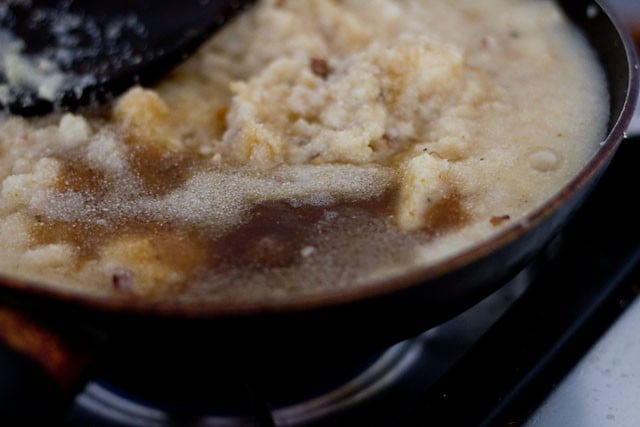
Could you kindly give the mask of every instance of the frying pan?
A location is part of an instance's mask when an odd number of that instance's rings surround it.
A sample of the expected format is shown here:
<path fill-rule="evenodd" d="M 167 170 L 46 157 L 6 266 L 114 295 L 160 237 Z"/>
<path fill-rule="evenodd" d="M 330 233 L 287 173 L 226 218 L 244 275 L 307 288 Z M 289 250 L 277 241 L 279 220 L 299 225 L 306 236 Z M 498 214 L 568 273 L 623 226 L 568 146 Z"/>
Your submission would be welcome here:
<path fill-rule="evenodd" d="M 582 203 L 604 172 L 624 136 L 624 132 L 630 121 L 638 90 L 638 61 L 628 36 L 606 6 L 595 0 L 561 0 L 560 4 L 570 18 L 586 35 L 605 69 L 609 87 L 611 116 L 606 139 L 595 156 L 560 192 L 540 208 L 490 240 L 435 265 L 365 287 L 333 290 L 320 294 L 266 302 L 185 304 L 80 295 L 8 277 L 0 277 L 0 335 L 6 343 L 0 347 L 0 360 L 15 363 L 11 379 L 0 380 L 0 415 L 19 420 L 39 412 L 51 416 L 62 413 L 65 404 L 86 378 L 102 365 L 117 362 L 123 367 L 130 360 L 151 360 L 164 372 L 173 372 L 210 363 L 288 364 L 328 347 L 343 355 L 370 351 L 417 334 L 461 312 L 497 289 L 526 265 L 550 241 Z"/>

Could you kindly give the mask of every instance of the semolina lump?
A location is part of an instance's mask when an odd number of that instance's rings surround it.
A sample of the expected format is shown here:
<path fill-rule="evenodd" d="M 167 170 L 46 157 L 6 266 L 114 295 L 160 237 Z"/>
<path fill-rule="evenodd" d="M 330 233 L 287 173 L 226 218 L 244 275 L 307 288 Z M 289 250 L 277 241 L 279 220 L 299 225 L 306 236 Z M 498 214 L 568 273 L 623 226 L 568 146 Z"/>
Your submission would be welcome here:
<path fill-rule="evenodd" d="M 4 272 L 80 292 L 104 295 L 119 294 L 178 301 L 257 301 L 318 292 L 328 288 L 360 286 L 410 268 L 428 265 L 477 244 L 532 211 L 559 190 L 587 163 L 605 134 L 609 111 L 606 84 L 593 52 L 552 1 L 546 0 L 263 0 L 205 43 L 198 52 L 153 88 L 134 87 L 106 107 L 36 119 L 4 117 L 0 126 L 0 267 Z"/>

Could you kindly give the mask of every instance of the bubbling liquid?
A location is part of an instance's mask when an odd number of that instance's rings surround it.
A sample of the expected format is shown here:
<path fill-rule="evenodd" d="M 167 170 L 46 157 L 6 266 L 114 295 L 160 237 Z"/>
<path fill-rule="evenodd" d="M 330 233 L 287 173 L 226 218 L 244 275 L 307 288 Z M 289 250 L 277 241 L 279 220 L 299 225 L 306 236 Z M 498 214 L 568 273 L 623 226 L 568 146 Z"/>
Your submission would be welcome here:
<path fill-rule="evenodd" d="M 372 0 L 366 9 L 359 0 L 262 1 L 214 36 L 197 53 L 153 88 L 133 88 L 99 112 L 94 111 L 35 119 L 5 118 L 0 129 L 0 267 L 4 272 L 82 293 L 128 296 L 190 304 L 211 301 L 267 301 L 349 287 L 360 287 L 438 262 L 486 240 L 546 202 L 586 165 L 605 135 L 608 115 L 606 82 L 593 51 L 553 2 L 544 0 L 400 0 Z"/>

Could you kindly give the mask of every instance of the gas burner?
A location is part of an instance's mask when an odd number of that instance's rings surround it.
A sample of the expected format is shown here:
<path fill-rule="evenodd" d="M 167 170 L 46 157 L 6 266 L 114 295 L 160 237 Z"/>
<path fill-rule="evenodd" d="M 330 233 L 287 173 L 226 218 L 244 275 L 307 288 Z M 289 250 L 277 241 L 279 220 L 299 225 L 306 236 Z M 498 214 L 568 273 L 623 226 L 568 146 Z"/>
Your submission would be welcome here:
<path fill-rule="evenodd" d="M 270 416 L 274 425 L 291 426 L 306 425 L 310 423 L 355 406 L 358 402 L 370 398 L 397 381 L 408 372 L 422 353 L 421 344 L 416 340 L 410 340 L 398 344 L 385 351 L 369 366 L 353 379 L 338 387 L 319 396 L 291 405 L 273 409 Z M 71 418 L 74 424 L 82 425 L 84 421 L 99 422 L 99 425 L 138 426 L 166 426 L 183 425 L 184 417 L 150 403 L 139 400 L 108 384 L 98 381 L 88 385 L 85 390 L 77 399 L 75 408 Z M 236 415 L 214 415 L 203 413 L 190 419 L 193 425 L 212 427 L 241 426 L 255 426 L 257 416 L 252 417 Z"/>
<path fill-rule="evenodd" d="M 502 289 L 457 317 L 415 338 L 373 355 L 357 355 L 349 348 L 330 348 L 310 359 L 277 364 L 255 357 L 259 352 L 248 354 L 231 369 L 226 365 L 212 363 L 211 372 L 195 375 L 179 363 L 154 365 L 148 354 L 135 361 L 135 354 L 127 355 L 128 366 L 116 364 L 101 380 L 89 385 L 77 399 L 67 419 L 71 426 L 90 425 L 100 427 L 196 425 L 205 426 L 330 426 L 363 425 L 374 427 L 393 425 L 522 425 L 543 399 L 619 314 L 639 290 L 629 280 L 640 259 L 640 226 L 637 221 L 640 192 L 618 191 L 639 178 L 636 163 L 640 150 L 637 139 L 624 144 L 599 188 L 544 256 Z"/>
<path fill-rule="evenodd" d="M 397 381 L 407 373 L 421 355 L 422 349 L 418 340 L 410 340 L 395 345 L 384 352 L 358 375 L 344 384 L 319 396 L 292 405 L 275 408 L 270 411 L 271 422 L 276 425 L 291 426 L 304 425 L 352 407 L 361 401 L 370 398 Z M 71 424 L 80 425 L 89 422 L 93 425 L 116 426 L 167 426 L 182 425 L 184 417 L 158 405 L 138 399 L 102 381 L 97 381 L 89 384 L 77 399 L 71 415 Z M 254 426 L 257 417 L 234 415 L 211 415 L 202 410 L 201 415 L 191 418 L 191 423 L 200 426 L 218 427 L 233 426 Z"/>
<path fill-rule="evenodd" d="M 526 289 L 535 271 L 533 264 L 499 291 L 457 317 L 413 339 L 399 343 L 380 353 L 354 361 L 348 359 L 343 366 L 336 366 L 336 359 L 322 372 L 338 372 L 339 377 L 324 381 L 324 389 L 317 382 L 303 377 L 296 378 L 296 384 L 288 386 L 295 395 L 277 398 L 282 404 L 273 403 L 260 384 L 253 383 L 242 397 L 247 401 L 224 407 L 215 401 L 214 410 L 202 403 L 219 395 L 219 390 L 209 396 L 197 396 L 195 406 L 185 407 L 184 399 L 180 402 L 171 402 L 171 398 L 179 399 L 180 390 L 174 396 L 169 389 L 166 394 L 156 392 L 156 399 L 130 391 L 103 379 L 91 382 L 76 399 L 67 421 L 72 426 L 90 425 L 100 427 L 159 426 L 193 425 L 212 427 L 275 426 L 350 425 L 367 421 L 368 426 L 389 425 L 391 415 L 403 412 L 403 407 L 425 391 L 481 334 L 485 332 Z M 197 385 L 203 395 L 215 387 L 236 387 L 223 378 L 222 382 Z M 323 355 L 319 355 L 314 363 L 322 363 Z M 241 396 L 234 390 L 235 397 Z"/>

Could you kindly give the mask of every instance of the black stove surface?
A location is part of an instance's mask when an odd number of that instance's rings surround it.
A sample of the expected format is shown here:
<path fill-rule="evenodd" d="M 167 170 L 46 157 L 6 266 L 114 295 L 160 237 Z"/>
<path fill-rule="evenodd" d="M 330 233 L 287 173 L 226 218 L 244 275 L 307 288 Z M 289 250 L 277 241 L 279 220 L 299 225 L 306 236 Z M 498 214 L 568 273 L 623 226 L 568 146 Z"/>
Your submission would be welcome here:
<path fill-rule="evenodd" d="M 431 425 L 435 426 L 522 425 L 543 399 L 619 315 L 638 292 L 636 267 L 640 258 L 640 193 L 633 188 L 640 179 L 640 139 L 625 141 L 601 183 L 582 209 L 539 259 L 502 289 L 465 313 L 413 339 L 361 360 L 325 360 L 321 357 L 291 371 L 272 372 L 271 382 L 281 380 L 296 393 L 272 400 L 256 379 L 238 378 L 234 393 L 245 396 L 244 410 L 220 410 L 216 405 L 229 383 L 215 380 L 217 374 L 207 377 L 198 386 L 201 396 L 197 399 L 185 398 L 185 389 L 170 385 L 166 394 L 157 393 L 164 380 L 149 381 L 148 390 L 132 392 L 124 385 L 110 378 L 95 380 L 78 397 L 66 420 L 69 425 L 126 426 L 162 426 L 185 425 L 212 426 L 408 426 Z M 166 402 L 176 398 L 180 406 Z"/>
<path fill-rule="evenodd" d="M 523 424 L 539 404 L 640 292 L 638 266 L 640 259 L 640 194 L 633 185 L 640 181 L 640 172 L 636 162 L 640 155 L 640 138 L 625 141 L 603 180 L 593 195 L 561 235 L 562 243 L 556 257 L 542 268 L 539 275 L 527 290 L 448 372 L 434 384 L 416 409 L 407 425 L 423 425 L 427 419 L 435 425 L 478 425 L 517 426 Z"/>

